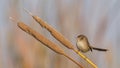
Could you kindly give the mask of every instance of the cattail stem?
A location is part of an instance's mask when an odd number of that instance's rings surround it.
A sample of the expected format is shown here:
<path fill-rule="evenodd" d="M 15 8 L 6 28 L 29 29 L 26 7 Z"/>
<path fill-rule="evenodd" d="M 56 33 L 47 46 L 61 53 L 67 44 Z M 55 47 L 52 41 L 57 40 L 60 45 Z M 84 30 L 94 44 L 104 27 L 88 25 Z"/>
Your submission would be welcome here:
<path fill-rule="evenodd" d="M 77 62 L 70 57 L 65 54 L 63 55 L 68 58 L 75 63 L 80 67 L 83 68 L 82 65 Z"/>
<path fill-rule="evenodd" d="M 75 52 L 85 60 L 95 68 L 98 68 L 96 64 L 95 64 L 89 59 L 87 57 L 77 50 L 74 50 Z"/>
<path fill-rule="evenodd" d="M 56 44 L 49 40 L 45 37 L 40 34 L 28 26 L 26 25 L 22 22 L 18 22 L 17 24 L 20 29 L 21 29 L 32 36 L 39 41 L 49 48 L 57 53 L 66 57 L 70 60 L 72 61 L 80 67 L 83 68 L 83 66 L 79 63 L 74 60 L 66 54 L 65 53 L 61 48 L 56 45 Z M 13 18 L 11 19 L 15 21 Z"/>

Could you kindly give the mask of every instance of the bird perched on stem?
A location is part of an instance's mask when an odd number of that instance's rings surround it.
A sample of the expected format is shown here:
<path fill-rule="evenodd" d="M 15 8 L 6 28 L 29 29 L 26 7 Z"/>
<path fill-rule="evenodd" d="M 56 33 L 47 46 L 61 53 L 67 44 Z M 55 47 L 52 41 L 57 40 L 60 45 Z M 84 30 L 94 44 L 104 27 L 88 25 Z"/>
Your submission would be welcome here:
<path fill-rule="evenodd" d="M 109 51 L 106 49 L 98 48 L 91 46 L 86 36 L 84 35 L 81 35 L 77 36 L 77 41 L 76 45 L 79 51 L 86 53 L 84 52 L 92 51 L 94 49 L 95 50 L 102 51 L 106 52 L 104 51 Z"/>

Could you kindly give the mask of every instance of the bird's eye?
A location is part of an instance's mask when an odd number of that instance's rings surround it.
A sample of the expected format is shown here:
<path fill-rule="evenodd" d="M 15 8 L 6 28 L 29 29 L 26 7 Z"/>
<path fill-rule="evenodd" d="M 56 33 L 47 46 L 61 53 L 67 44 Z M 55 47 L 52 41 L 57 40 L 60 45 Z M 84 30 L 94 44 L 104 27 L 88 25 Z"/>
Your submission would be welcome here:
<path fill-rule="evenodd" d="M 85 39 L 85 36 L 84 35 L 80 35 L 78 36 L 79 40 L 81 40 Z"/>
<path fill-rule="evenodd" d="M 82 40 L 84 37 L 82 35 L 80 39 Z"/>

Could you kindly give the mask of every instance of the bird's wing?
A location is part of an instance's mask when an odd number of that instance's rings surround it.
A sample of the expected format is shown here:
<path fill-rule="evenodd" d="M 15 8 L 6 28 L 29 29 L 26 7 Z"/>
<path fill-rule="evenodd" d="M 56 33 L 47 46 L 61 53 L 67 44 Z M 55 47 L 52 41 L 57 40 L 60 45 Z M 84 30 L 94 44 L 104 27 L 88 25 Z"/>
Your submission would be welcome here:
<path fill-rule="evenodd" d="M 92 48 L 89 43 L 87 40 L 88 46 L 89 47 L 91 52 L 92 52 Z"/>

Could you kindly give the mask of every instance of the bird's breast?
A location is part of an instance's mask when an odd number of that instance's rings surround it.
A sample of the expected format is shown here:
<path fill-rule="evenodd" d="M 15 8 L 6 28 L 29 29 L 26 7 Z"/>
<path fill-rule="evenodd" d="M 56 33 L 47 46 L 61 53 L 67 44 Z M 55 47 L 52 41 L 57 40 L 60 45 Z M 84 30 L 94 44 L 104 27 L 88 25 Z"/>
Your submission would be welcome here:
<path fill-rule="evenodd" d="M 78 49 L 83 52 L 85 52 L 89 51 L 89 46 L 87 45 L 90 45 L 86 42 L 82 41 L 78 41 L 77 44 Z"/>

